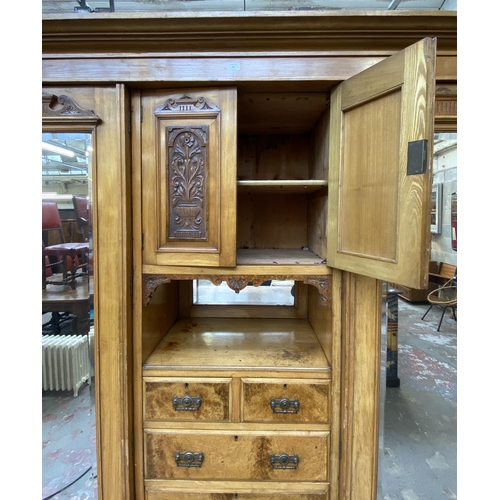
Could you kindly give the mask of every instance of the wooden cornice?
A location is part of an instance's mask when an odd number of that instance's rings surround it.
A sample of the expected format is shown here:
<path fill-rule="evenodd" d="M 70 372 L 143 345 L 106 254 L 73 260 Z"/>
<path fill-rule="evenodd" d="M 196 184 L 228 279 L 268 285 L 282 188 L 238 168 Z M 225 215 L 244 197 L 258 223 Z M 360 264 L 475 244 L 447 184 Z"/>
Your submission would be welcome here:
<path fill-rule="evenodd" d="M 227 52 L 261 52 L 277 51 L 282 52 L 359 51 L 384 54 L 399 50 L 427 36 L 438 38 L 438 52 L 457 53 L 457 11 L 340 11 L 331 11 L 174 12 L 156 13 L 121 13 L 47 14 L 42 16 L 42 53 L 51 55 L 140 53 Z"/>

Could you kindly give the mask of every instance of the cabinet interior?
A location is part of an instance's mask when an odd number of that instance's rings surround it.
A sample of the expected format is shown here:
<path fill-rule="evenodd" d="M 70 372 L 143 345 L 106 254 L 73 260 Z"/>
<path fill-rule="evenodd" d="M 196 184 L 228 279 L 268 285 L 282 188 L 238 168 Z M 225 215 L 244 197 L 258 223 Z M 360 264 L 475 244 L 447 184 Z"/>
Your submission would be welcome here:
<path fill-rule="evenodd" d="M 308 93 L 247 93 L 238 94 L 237 177 L 238 188 L 237 201 L 237 237 L 238 263 L 320 263 L 326 258 L 326 226 L 328 182 L 329 128 L 329 93 L 324 92 Z"/>
<path fill-rule="evenodd" d="M 308 366 L 316 369 L 330 370 L 332 342 L 330 327 L 333 312 L 327 300 L 314 286 L 298 281 L 294 282 L 293 305 L 220 304 L 215 303 L 198 305 L 193 300 L 193 280 L 176 280 L 157 287 L 149 303 L 142 309 L 142 339 L 143 367 L 146 371 L 156 367 L 184 369 L 217 369 L 238 359 L 236 366 L 241 365 L 247 370 L 253 367 L 259 370 L 263 368 L 259 353 L 277 349 L 283 354 L 275 353 L 271 357 L 274 369 L 304 369 Z M 296 348 L 304 341 L 315 351 L 314 360 L 308 359 L 309 351 Z M 191 351 L 197 356 L 202 356 L 203 360 L 180 361 L 187 351 L 188 358 Z M 226 302 L 229 295 L 238 296 L 234 291 L 228 290 L 221 302 Z M 214 345 L 221 342 L 221 349 L 218 353 Z M 266 285 L 255 288 L 266 291 Z M 201 339 L 209 338 L 211 342 L 205 342 Z M 262 336 L 255 333 L 262 332 Z"/>
<path fill-rule="evenodd" d="M 149 496 L 158 486 L 165 495 L 169 488 L 191 491 L 192 485 L 182 481 L 203 480 L 203 489 L 212 488 L 221 480 L 221 491 L 234 491 L 237 498 L 250 485 L 258 490 L 263 479 L 274 495 L 285 486 L 291 497 L 299 495 L 295 482 L 308 480 L 307 493 L 325 499 L 329 488 L 330 464 L 331 428 L 338 406 L 333 400 L 335 382 L 331 375 L 339 369 L 338 332 L 333 332 L 333 275 L 339 276 L 325 265 L 328 194 L 329 136 L 329 92 L 237 92 L 236 105 L 236 219 L 236 267 L 205 267 L 187 253 L 176 262 L 192 266 L 179 273 L 167 259 L 162 260 L 161 274 L 144 278 L 155 284 L 141 310 L 141 409 L 144 487 Z M 288 465 L 278 466 L 272 462 L 273 453 L 283 453 Z M 242 467 L 242 454 L 252 456 L 252 465 Z M 230 214 L 221 209 L 220 226 Z M 300 467 L 289 463 L 300 456 Z M 155 278 L 164 281 L 156 287 Z M 285 410 L 272 405 L 285 405 Z"/>

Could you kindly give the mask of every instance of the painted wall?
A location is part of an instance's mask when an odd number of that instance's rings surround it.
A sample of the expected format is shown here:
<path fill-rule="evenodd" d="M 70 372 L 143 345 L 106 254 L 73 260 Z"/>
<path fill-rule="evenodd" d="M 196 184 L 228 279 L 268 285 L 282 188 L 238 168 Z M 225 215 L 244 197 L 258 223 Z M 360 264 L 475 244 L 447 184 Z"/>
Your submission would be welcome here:
<path fill-rule="evenodd" d="M 457 133 L 440 133 L 435 135 L 433 166 L 433 183 L 436 184 L 442 183 L 441 224 L 441 234 L 432 234 L 431 249 L 430 259 L 438 262 L 442 262 L 457 265 L 457 251 L 452 249 L 451 203 L 452 197 L 452 193 L 457 193 Z"/>

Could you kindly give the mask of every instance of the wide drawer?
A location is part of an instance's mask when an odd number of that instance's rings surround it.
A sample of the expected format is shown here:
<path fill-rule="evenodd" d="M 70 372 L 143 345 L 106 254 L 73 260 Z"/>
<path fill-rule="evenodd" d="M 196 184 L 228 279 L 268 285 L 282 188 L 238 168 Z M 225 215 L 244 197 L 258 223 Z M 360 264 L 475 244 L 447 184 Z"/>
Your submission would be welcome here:
<path fill-rule="evenodd" d="M 293 379 L 291 383 L 287 380 L 271 379 L 242 379 L 242 422 L 258 422 L 329 423 L 330 397 L 330 383 L 326 380 L 301 380 Z"/>
<path fill-rule="evenodd" d="M 144 420 L 167 421 L 204 421 L 227 422 L 230 418 L 231 379 L 209 379 L 185 378 L 181 379 L 156 377 L 145 377 L 143 380 Z"/>
<path fill-rule="evenodd" d="M 243 492 L 233 493 L 205 492 L 201 493 L 193 492 L 166 491 L 150 490 L 147 487 L 146 492 L 145 500 L 328 500 L 327 492 L 301 493 L 288 493 L 267 491 L 262 493 L 247 493 Z M 201 487 L 206 491 L 207 486 Z"/>
<path fill-rule="evenodd" d="M 284 481 L 327 481 L 329 432 L 299 431 L 295 432 L 275 431 L 264 432 L 254 431 L 209 431 L 201 432 L 146 429 L 144 442 L 145 450 L 145 479 L 190 479 Z"/>

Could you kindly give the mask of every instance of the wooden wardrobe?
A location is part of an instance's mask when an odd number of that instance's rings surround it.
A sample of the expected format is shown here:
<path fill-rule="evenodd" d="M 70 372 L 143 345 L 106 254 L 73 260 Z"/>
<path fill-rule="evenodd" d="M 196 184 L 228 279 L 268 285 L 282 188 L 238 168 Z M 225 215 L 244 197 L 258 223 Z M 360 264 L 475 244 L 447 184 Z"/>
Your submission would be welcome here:
<path fill-rule="evenodd" d="M 99 500 L 227 500 L 376 500 L 377 491 L 382 298 L 383 281 L 419 288 L 426 287 L 430 242 L 430 187 L 434 130 L 456 129 L 456 12 L 363 11 L 226 13 L 108 14 L 43 15 L 42 24 L 42 97 L 54 111 L 50 128 L 92 131 L 95 157 L 93 178 L 95 267 L 94 283 L 97 444 Z M 239 301 L 245 290 L 262 290 L 270 283 L 292 283 L 288 304 Z M 215 288 L 216 301 L 198 301 L 195 295 L 200 285 Z M 75 104 L 70 111 L 57 105 L 62 95 Z"/>

